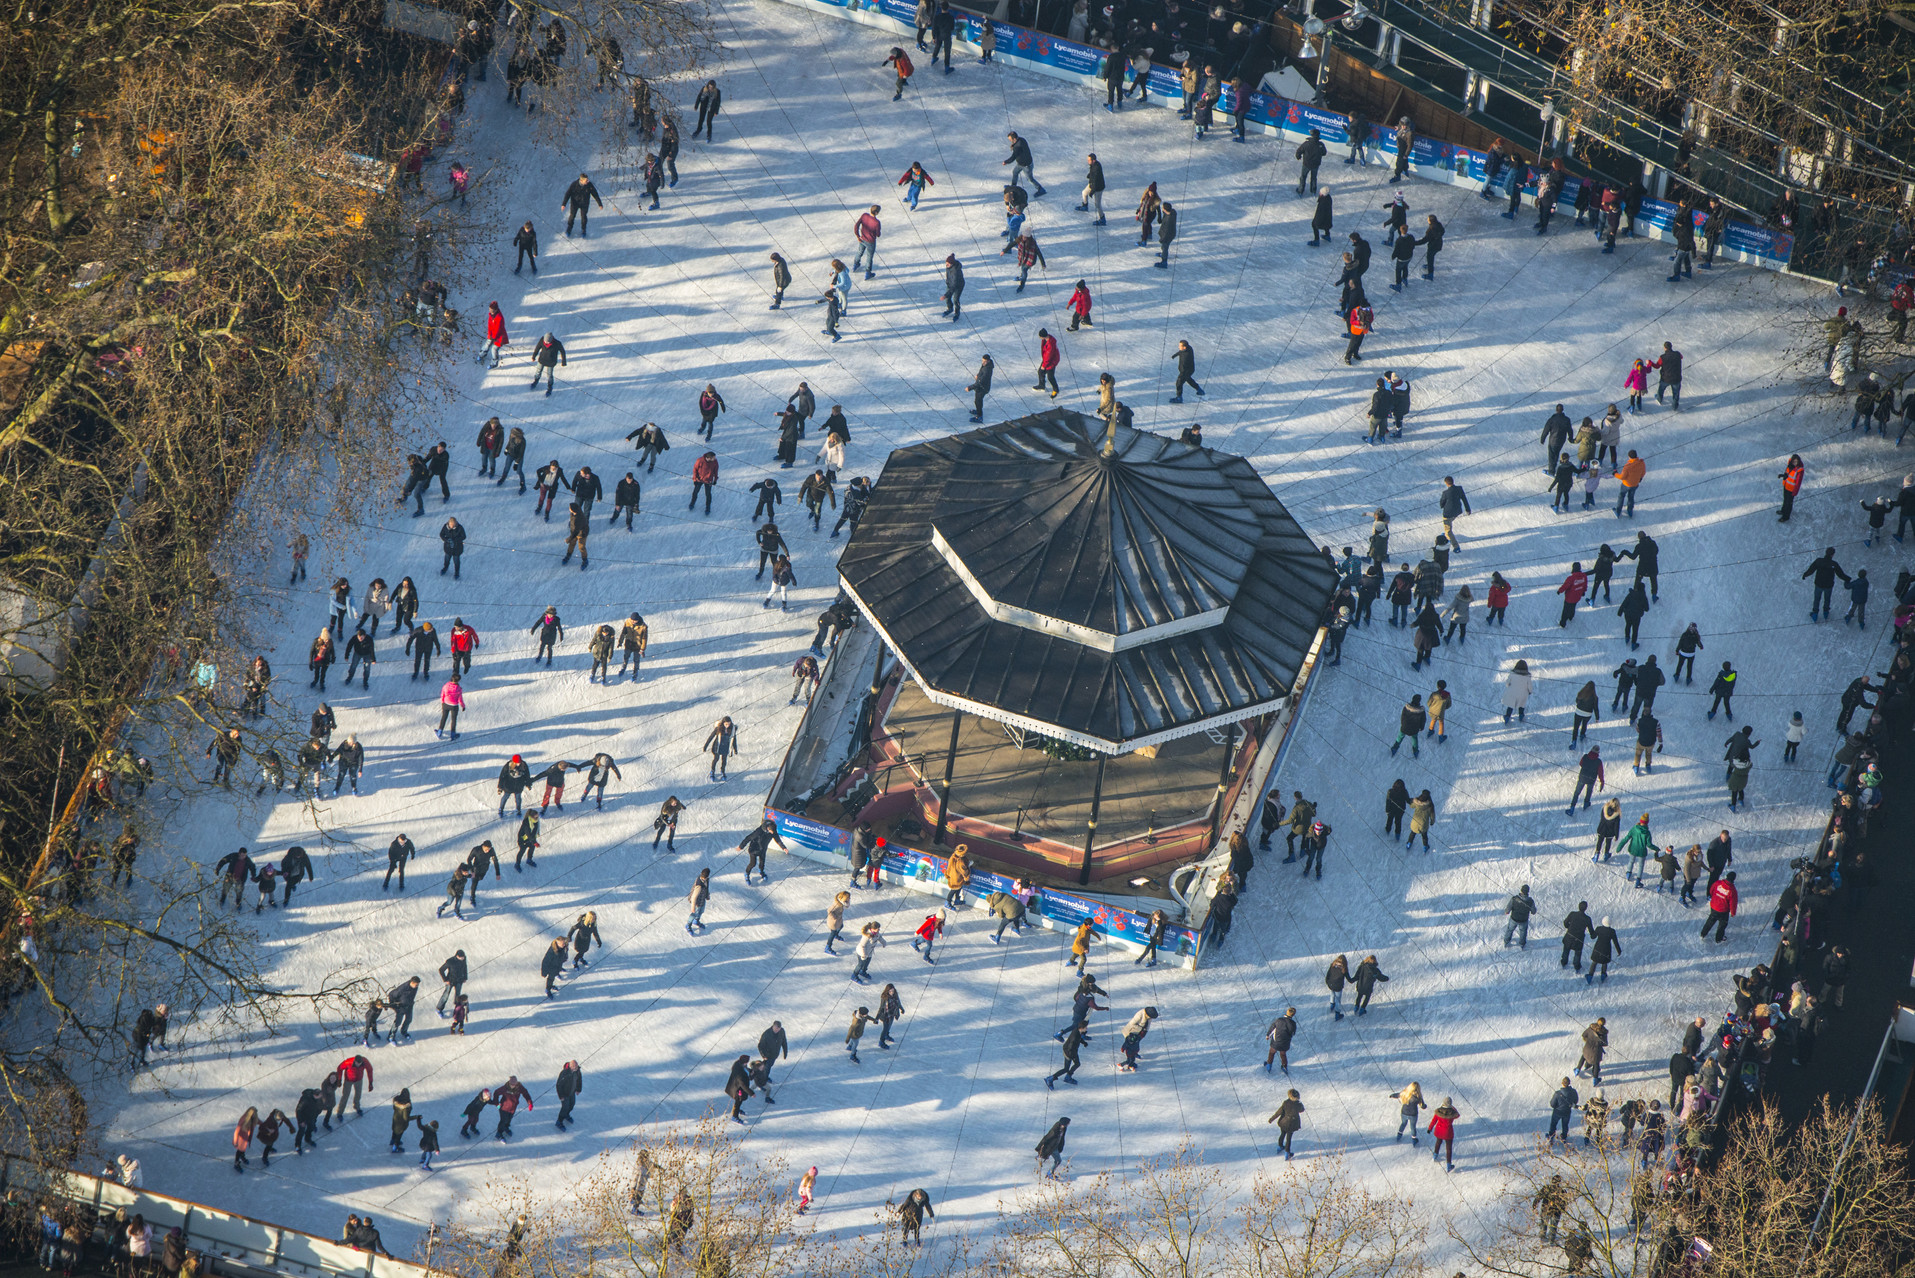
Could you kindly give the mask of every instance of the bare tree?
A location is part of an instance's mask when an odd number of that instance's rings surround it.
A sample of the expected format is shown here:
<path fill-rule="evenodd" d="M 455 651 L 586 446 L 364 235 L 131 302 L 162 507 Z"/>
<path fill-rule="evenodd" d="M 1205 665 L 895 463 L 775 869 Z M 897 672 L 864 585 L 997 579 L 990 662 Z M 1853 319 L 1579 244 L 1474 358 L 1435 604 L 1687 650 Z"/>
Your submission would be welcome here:
<path fill-rule="evenodd" d="M 1877 1108 L 1824 1105 L 1810 1120 L 1792 1129 L 1774 1106 L 1763 1102 L 1729 1122 L 1721 1154 L 1701 1163 L 1680 1155 L 1675 1166 L 1642 1157 L 1604 1133 L 1587 1146 L 1544 1144 L 1507 1166 L 1503 1215 L 1489 1239 L 1470 1237 L 1454 1223 L 1448 1231 L 1484 1272 L 1516 1278 L 1564 1275 L 1640 1278 L 1681 1274 L 1684 1256 L 1698 1238 L 1711 1253 L 1707 1273 L 1733 1278 L 1791 1275 L 1837 1278 L 1906 1274 L 1915 1238 L 1915 1189 L 1903 1153 L 1888 1142 Z M 1706 1153 L 1712 1142 L 1708 1128 L 1694 1123 L 1677 1141 L 1683 1152 Z"/>
<path fill-rule="evenodd" d="M 696 1123 L 665 1129 L 602 1157 L 592 1172 L 556 1198 L 535 1191 L 527 1181 L 489 1187 L 482 1198 L 496 1226 L 454 1226 L 434 1256 L 434 1267 L 465 1278 L 576 1278 L 600 1274 L 660 1278 L 675 1272 L 731 1278 L 782 1278 L 823 1262 L 826 1252 L 796 1209 L 795 1179 L 783 1162 L 746 1156 L 734 1127 L 715 1113 Z M 856 1272 L 823 1265 L 818 1272 Z"/>
<path fill-rule="evenodd" d="M 1108 1173 L 1071 1182 L 1046 1179 L 1005 1206 L 990 1260 L 995 1271 L 1014 1278 L 1239 1278 L 1410 1278 L 1420 1274 L 1424 1232 L 1407 1201 L 1381 1198 L 1347 1184 L 1340 1158 L 1315 1159 L 1305 1168 L 1288 1167 L 1277 1177 L 1258 1176 L 1245 1199 L 1235 1201 L 1231 1177 L 1187 1143 L 1166 1159 L 1144 1161 L 1133 1173 L 1120 1179 Z"/>

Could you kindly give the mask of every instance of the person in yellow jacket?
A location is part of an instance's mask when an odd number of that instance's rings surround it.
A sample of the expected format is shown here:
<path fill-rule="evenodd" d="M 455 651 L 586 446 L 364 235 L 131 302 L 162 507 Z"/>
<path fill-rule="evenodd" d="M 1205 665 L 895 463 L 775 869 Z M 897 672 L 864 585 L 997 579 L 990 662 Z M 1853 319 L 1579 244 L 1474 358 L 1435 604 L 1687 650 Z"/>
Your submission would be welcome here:
<path fill-rule="evenodd" d="M 962 893 L 972 877 L 968 864 L 968 845 L 958 844 L 948 860 L 944 875 L 948 890 L 946 900 L 947 908 L 959 908 L 962 903 Z"/>
<path fill-rule="evenodd" d="M 1092 924 L 1087 918 L 1078 925 L 1072 936 L 1070 956 L 1067 960 L 1067 965 L 1076 965 L 1081 975 L 1087 966 Z"/>
<path fill-rule="evenodd" d="M 1426 701 L 1428 715 L 1427 734 L 1437 738 L 1439 742 L 1446 742 L 1447 738 L 1445 718 L 1447 710 L 1453 704 L 1453 698 L 1447 689 L 1446 681 L 1438 679 L 1435 692 L 1430 693 Z"/>

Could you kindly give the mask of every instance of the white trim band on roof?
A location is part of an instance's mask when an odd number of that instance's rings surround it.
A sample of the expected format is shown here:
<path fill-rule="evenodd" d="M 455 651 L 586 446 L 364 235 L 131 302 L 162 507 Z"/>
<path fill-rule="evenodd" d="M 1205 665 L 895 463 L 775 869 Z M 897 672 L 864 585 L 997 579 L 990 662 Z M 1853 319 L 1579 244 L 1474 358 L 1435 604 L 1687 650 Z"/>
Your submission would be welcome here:
<path fill-rule="evenodd" d="M 1288 695 L 1250 705 L 1142 737 L 1120 742 L 1094 737 L 937 690 L 926 681 L 849 582 L 840 573 L 840 583 L 885 645 L 924 695 L 935 704 L 964 711 L 1029 731 L 1033 731 L 1112 756 L 1127 753 L 1233 724 L 1282 708 L 1290 699 Z M 1324 630 L 1320 627 L 1314 643 L 1321 644 Z"/>
<path fill-rule="evenodd" d="M 993 598 L 933 524 L 931 530 L 931 544 L 963 583 L 976 602 L 996 621 L 1045 634 L 1107 653 L 1116 653 L 1187 633 L 1221 625 L 1228 615 L 1228 605 L 1122 634 L 1114 634 L 1001 602 Z"/>

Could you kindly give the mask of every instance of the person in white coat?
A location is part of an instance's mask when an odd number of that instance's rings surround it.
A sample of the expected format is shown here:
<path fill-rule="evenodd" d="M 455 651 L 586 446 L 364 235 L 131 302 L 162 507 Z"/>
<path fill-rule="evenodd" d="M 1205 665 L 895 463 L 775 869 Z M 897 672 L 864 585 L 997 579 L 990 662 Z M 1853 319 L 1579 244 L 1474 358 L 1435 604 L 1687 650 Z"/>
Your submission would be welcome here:
<path fill-rule="evenodd" d="M 1512 714 L 1520 720 L 1526 718 L 1526 705 L 1532 690 L 1533 680 L 1526 661 L 1518 660 L 1506 681 L 1503 703 L 1505 723 L 1509 722 Z"/>
<path fill-rule="evenodd" d="M 843 439 L 834 432 L 828 435 L 815 456 L 824 466 L 827 483 L 835 483 L 838 472 L 845 467 L 845 451 Z"/>

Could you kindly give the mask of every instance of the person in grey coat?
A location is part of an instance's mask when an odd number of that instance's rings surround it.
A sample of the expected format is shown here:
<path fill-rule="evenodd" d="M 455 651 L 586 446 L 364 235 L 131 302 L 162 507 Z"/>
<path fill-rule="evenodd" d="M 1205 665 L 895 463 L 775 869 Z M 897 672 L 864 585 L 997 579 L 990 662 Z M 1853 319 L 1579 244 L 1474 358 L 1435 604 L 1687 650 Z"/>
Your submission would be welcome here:
<path fill-rule="evenodd" d="M 1559 1126 L 1563 1142 L 1568 1145 L 1570 1138 L 1570 1120 L 1579 1103 L 1580 1097 L 1568 1078 L 1564 1077 L 1560 1086 L 1550 1099 L 1551 1119 L 1546 1139 L 1553 1143 Z"/>
<path fill-rule="evenodd" d="M 1556 404 L 1554 413 L 1547 419 L 1538 440 L 1545 448 L 1543 469 L 1545 473 L 1554 473 L 1559 456 L 1563 451 L 1574 427 L 1562 404 Z"/>

